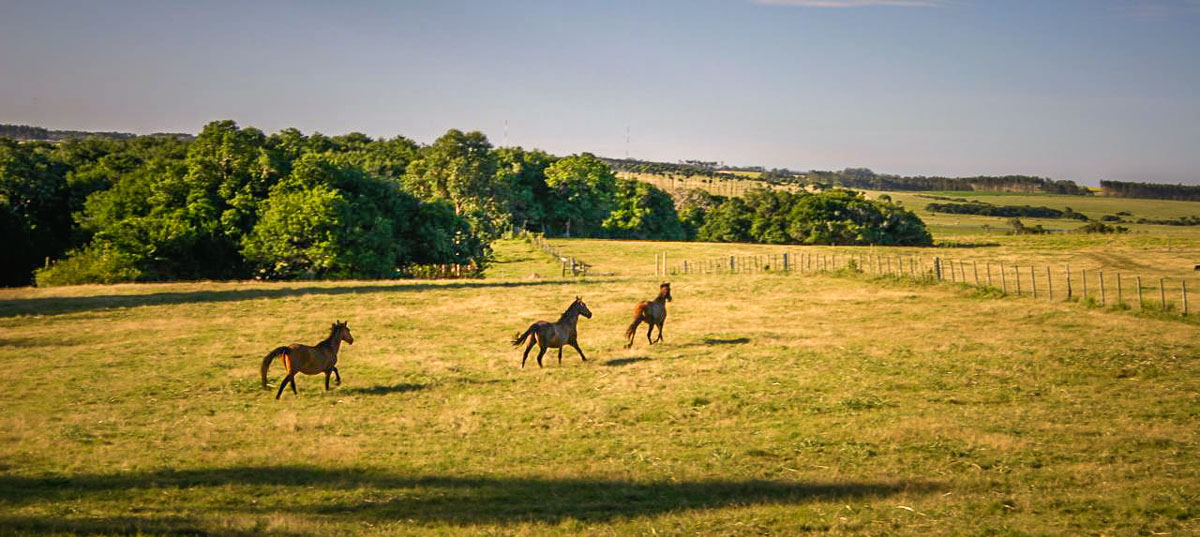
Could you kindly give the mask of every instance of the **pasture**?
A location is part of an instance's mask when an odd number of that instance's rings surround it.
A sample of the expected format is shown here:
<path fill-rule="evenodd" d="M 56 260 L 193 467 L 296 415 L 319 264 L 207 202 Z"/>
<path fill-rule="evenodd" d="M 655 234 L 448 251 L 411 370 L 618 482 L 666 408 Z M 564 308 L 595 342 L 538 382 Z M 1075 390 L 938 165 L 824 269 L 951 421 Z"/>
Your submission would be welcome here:
<path fill-rule="evenodd" d="M 555 241 L 613 276 L 560 280 L 555 264 L 517 240 L 498 244 L 499 263 L 484 280 L 429 282 L 186 283 L 0 290 L 0 357 L 10 375 L 0 399 L 0 533 L 85 534 L 482 535 L 725 535 L 825 533 L 836 535 L 1181 535 L 1199 532 L 1200 344 L 1193 324 L 1028 300 L 1000 299 L 949 285 L 925 285 L 870 278 L 763 274 L 675 276 L 664 343 L 648 348 L 642 332 L 628 351 L 621 337 L 635 302 L 653 297 L 661 279 L 653 277 L 654 252 L 675 248 L 669 255 L 772 251 L 767 246 Z M 262 390 L 257 373 L 262 355 L 280 344 L 319 342 L 335 319 L 349 320 L 356 341 L 339 355 L 343 385 L 325 393 L 322 376 L 298 377 L 299 395 Z M 578 294 L 596 315 L 579 321 L 580 344 L 591 360 L 548 352 L 546 368 L 519 368 L 520 352 L 507 342 L 536 319 L 554 320 Z M 1018 243 L 1011 251 L 1043 251 Z"/>

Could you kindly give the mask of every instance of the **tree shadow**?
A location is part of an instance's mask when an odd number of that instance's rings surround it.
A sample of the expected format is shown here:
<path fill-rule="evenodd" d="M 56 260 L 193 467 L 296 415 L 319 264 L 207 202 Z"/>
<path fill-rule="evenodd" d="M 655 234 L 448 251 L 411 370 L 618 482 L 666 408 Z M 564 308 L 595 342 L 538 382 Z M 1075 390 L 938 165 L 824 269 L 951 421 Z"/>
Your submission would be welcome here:
<path fill-rule="evenodd" d="M 388 386 L 380 385 L 365 387 L 340 388 L 338 391 L 348 394 L 361 395 L 384 395 L 396 393 L 404 393 L 426 389 L 429 386 L 425 384 L 409 383 L 401 383 Z"/>
<path fill-rule="evenodd" d="M 750 338 L 745 337 L 731 338 L 718 338 L 706 337 L 701 341 L 706 345 L 722 345 L 745 344 L 751 342 Z"/>
<path fill-rule="evenodd" d="M 368 469 L 327 469 L 299 466 L 268 466 L 43 477 L 0 476 L 0 500 L 7 506 L 99 500 L 109 503 L 125 494 L 144 502 L 144 498 L 162 498 L 162 502 L 177 501 L 153 492 L 208 487 L 221 488 L 221 494 L 288 497 L 286 502 L 233 503 L 217 500 L 199 510 L 217 517 L 238 514 L 264 515 L 283 512 L 328 516 L 326 522 L 383 523 L 405 520 L 455 524 L 542 522 L 554 524 L 567 520 L 601 521 L 662 514 L 666 512 L 757 505 L 782 505 L 883 497 L 903 493 L 928 493 L 940 488 L 934 483 L 897 480 L 872 482 L 854 481 L 821 483 L 757 480 L 709 480 L 686 482 L 651 482 L 582 478 L 493 477 L 403 475 Z M 72 519 L 51 520 L 0 516 L 0 533 L 48 529 L 86 533 L 113 533 L 132 525 L 144 532 L 187 532 L 174 525 L 188 526 L 198 521 L 172 521 L 157 513 L 177 513 L 169 503 L 144 505 L 146 515 L 128 515 L 99 526 L 96 518 L 83 519 L 93 526 L 71 527 Z"/>
<path fill-rule="evenodd" d="M 639 362 L 653 360 L 648 357 L 632 357 L 628 358 L 613 359 L 601 362 L 603 366 L 617 367 Z"/>
<path fill-rule="evenodd" d="M 360 285 L 329 287 L 316 286 L 272 288 L 270 283 L 262 283 L 260 288 L 182 292 L 167 292 L 131 295 L 102 295 L 75 297 L 43 297 L 0 300 L 0 318 L 27 315 L 52 315 L 85 311 L 146 306 L 201 303 L 229 302 L 302 296 L 389 293 L 428 290 L 453 289 L 514 288 L 545 285 L 562 285 L 567 282 L 556 280 L 495 282 L 481 281 L 457 281 L 453 283 L 427 283 L 415 282 L 378 285 Z M 603 283 L 607 280 L 592 279 L 588 282 Z"/>

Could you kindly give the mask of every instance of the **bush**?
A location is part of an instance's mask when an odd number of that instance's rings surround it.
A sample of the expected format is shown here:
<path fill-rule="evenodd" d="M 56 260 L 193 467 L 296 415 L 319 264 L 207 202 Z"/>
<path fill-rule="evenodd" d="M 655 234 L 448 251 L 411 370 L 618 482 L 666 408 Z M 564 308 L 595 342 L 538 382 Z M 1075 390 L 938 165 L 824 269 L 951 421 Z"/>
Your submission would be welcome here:
<path fill-rule="evenodd" d="M 101 283 L 105 284 L 138 280 L 143 274 L 135 267 L 135 259 L 102 244 L 92 244 L 80 250 L 72 251 L 67 258 L 53 263 L 48 267 L 34 271 L 36 284 L 40 287 Z"/>
<path fill-rule="evenodd" d="M 1083 233 L 1092 234 L 1097 233 L 1102 234 L 1129 233 L 1129 228 L 1122 226 L 1115 226 L 1103 223 L 1104 222 L 1095 221 L 1081 227 L 1076 230 L 1077 233 Z"/>

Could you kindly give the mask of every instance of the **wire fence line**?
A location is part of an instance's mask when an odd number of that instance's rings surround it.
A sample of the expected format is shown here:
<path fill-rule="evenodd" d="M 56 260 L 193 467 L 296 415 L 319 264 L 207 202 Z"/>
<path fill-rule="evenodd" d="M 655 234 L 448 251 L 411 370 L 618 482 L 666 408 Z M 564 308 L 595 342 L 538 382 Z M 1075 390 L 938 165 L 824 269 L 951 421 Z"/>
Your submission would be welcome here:
<path fill-rule="evenodd" d="M 546 240 L 543 234 L 539 233 L 526 232 L 525 237 L 533 247 L 538 249 L 551 256 L 557 262 L 561 265 L 562 272 L 562 276 L 572 275 L 573 276 L 586 276 L 592 273 L 593 266 L 582 261 L 573 256 L 566 256 L 560 253 L 550 242 Z"/>
<path fill-rule="evenodd" d="M 666 253 L 656 254 L 656 275 L 681 274 L 748 274 L 770 272 L 808 274 L 843 272 L 853 272 L 925 281 L 944 281 L 992 290 L 1003 295 L 1029 296 L 1036 299 L 1081 302 L 1095 306 L 1177 313 L 1184 316 L 1192 315 L 1188 293 L 1197 290 L 1188 280 L 1159 277 L 1143 279 L 1139 274 L 1114 270 L 1072 269 L 1069 264 L 1057 267 L 950 258 L 946 256 L 888 255 L 877 253 L 789 253 L 688 259 L 669 264 Z"/>

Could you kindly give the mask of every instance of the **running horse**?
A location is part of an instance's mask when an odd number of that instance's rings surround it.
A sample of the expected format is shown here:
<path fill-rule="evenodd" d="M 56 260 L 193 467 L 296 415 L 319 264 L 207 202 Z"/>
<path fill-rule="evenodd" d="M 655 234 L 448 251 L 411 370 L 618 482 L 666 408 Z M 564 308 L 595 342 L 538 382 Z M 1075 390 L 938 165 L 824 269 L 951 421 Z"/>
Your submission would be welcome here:
<path fill-rule="evenodd" d="M 590 319 L 593 315 L 582 299 L 577 296 L 573 302 L 555 323 L 540 321 L 535 322 L 522 334 L 517 334 L 512 340 L 513 347 L 518 347 L 529 340 L 522 359 L 522 370 L 534 344 L 538 343 L 540 350 L 536 358 L 539 367 L 543 367 L 543 357 L 548 348 L 558 348 L 558 362 L 561 366 L 563 346 L 569 345 L 574 348 L 579 354 L 582 360 L 586 362 L 586 357 L 577 342 L 577 322 L 580 315 Z"/>
<path fill-rule="evenodd" d="M 672 300 L 670 283 L 665 282 L 660 285 L 659 296 L 653 300 L 639 302 L 634 309 L 634 319 L 625 332 L 625 337 L 629 339 L 626 348 L 632 347 L 636 329 L 641 322 L 648 323 L 647 338 L 651 346 L 657 341 L 662 341 L 663 324 L 667 315 L 665 303 Z M 651 334 L 655 326 L 659 328 L 657 339 L 651 339 Z"/>
<path fill-rule="evenodd" d="M 315 346 L 296 344 L 276 348 L 263 358 L 261 370 L 263 388 L 267 388 L 267 374 L 274 357 L 283 356 L 283 363 L 287 373 L 280 385 L 276 397 L 278 401 L 285 387 L 290 383 L 293 394 L 297 393 L 294 377 L 298 373 L 312 375 L 324 373 L 326 390 L 330 389 L 329 383 L 331 374 L 336 375 L 336 384 L 341 385 L 340 374 L 336 366 L 338 352 L 342 341 L 352 345 L 354 340 L 346 322 L 337 321 L 331 326 L 330 335 Z"/>

